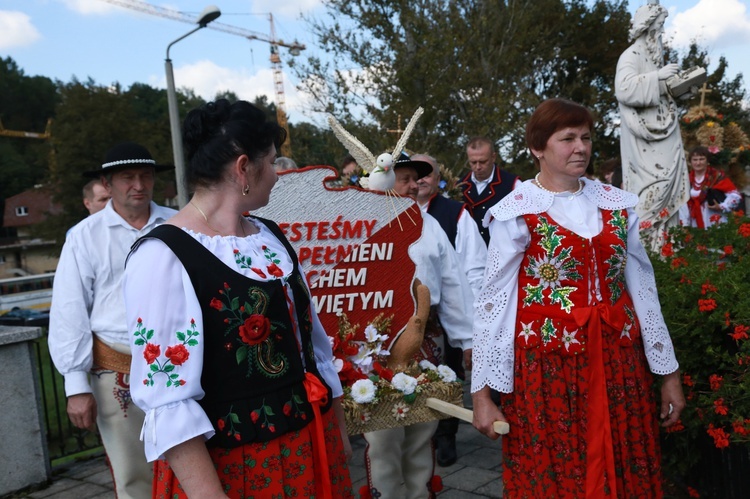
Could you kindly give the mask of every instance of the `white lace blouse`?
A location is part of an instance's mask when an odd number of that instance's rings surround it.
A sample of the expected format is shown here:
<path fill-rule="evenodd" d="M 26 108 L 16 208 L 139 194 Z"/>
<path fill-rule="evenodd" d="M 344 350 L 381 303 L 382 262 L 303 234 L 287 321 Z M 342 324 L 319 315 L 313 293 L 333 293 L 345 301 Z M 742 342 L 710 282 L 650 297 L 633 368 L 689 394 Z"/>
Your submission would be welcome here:
<path fill-rule="evenodd" d="M 637 202 L 637 196 L 604 184 L 583 179 L 584 188 L 576 194 L 567 192 L 554 195 L 539 188 L 529 179 L 490 210 L 485 219 L 491 234 L 487 262 L 482 289 L 474 304 L 472 393 L 486 386 L 504 393 L 513 392 L 514 343 L 518 296 L 518 277 L 523 257 L 530 241 L 530 235 L 522 214 L 547 212 L 557 223 L 585 238 L 593 238 L 603 229 L 600 209 L 627 209 L 628 217 L 627 263 L 625 269 L 626 287 L 632 299 L 640 325 L 645 352 L 652 373 L 664 375 L 679 369 L 671 340 L 661 312 L 652 265 L 640 241 L 637 216 L 632 208 Z M 598 289 L 599 282 L 593 284 Z"/>
<path fill-rule="evenodd" d="M 148 461 L 158 459 L 169 449 L 201 434 L 206 440 L 214 434 L 213 427 L 198 402 L 205 394 L 200 384 L 203 367 L 203 341 L 189 348 L 189 357 L 179 367 L 180 387 L 168 386 L 164 379 L 149 386 L 147 382 L 152 364 L 145 362 L 144 357 L 155 354 L 137 341 L 153 329 L 153 335 L 149 337 L 147 343 L 160 346 L 160 356 L 165 358 L 167 346 L 177 343 L 176 332 L 203 334 L 202 313 L 191 281 L 183 266 L 171 250 L 160 240 L 146 239 L 130 257 L 124 275 L 124 296 L 133 357 L 130 380 L 132 400 L 147 414 L 141 435 Z M 246 237 L 211 236 L 184 230 L 231 269 L 255 280 L 266 281 L 287 278 L 292 272 L 292 261 L 282 244 L 265 225 L 251 219 L 260 232 Z M 313 327 L 312 338 L 318 370 L 336 398 L 343 393 L 336 369 L 333 364 L 331 344 L 312 306 L 311 315 Z M 289 305 L 293 307 L 292 294 L 287 285 Z M 278 260 L 274 267 L 271 260 Z M 299 342 L 299 331 L 295 330 Z"/>

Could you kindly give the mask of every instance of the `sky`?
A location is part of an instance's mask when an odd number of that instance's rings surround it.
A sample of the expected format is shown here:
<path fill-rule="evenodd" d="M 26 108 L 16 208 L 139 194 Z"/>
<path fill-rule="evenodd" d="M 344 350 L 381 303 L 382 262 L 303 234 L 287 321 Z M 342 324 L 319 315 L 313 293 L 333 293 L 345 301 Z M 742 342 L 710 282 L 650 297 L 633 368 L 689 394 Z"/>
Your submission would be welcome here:
<path fill-rule="evenodd" d="M 117 82 L 127 89 L 134 82 L 146 83 L 157 88 L 166 88 L 165 66 L 166 49 L 169 44 L 192 29 L 189 24 L 121 7 L 115 3 L 140 3 L 132 0 L 0 0 L 0 57 L 11 57 L 27 76 L 44 76 L 64 82 L 93 79 L 97 84 L 108 85 Z M 275 100 L 274 83 L 268 43 L 212 29 L 202 29 L 172 46 L 170 52 L 177 88 L 191 88 L 204 99 L 211 99 L 220 91 L 231 90 L 242 99 L 253 100 L 258 95 L 267 95 L 270 102 Z M 711 71 L 721 55 L 728 60 L 730 77 L 742 72 L 746 89 L 750 86 L 750 0 L 660 0 L 670 13 L 664 29 L 674 48 L 685 49 L 693 38 L 707 49 L 712 60 Z M 196 18 L 211 1 L 223 11 L 216 21 L 270 39 L 269 13 L 273 14 L 276 38 L 288 42 L 296 40 L 307 47 L 300 57 L 321 54 L 302 16 L 322 17 L 326 12 L 320 0 L 149 0 L 150 4 Z M 310 113 L 304 95 L 295 89 L 299 82 L 288 69 L 283 74 L 287 114 L 293 123 L 304 121 L 322 124 L 323 118 Z M 647 0 L 630 0 L 628 9 L 633 13 Z M 286 49 L 281 49 L 283 61 L 289 58 Z"/>

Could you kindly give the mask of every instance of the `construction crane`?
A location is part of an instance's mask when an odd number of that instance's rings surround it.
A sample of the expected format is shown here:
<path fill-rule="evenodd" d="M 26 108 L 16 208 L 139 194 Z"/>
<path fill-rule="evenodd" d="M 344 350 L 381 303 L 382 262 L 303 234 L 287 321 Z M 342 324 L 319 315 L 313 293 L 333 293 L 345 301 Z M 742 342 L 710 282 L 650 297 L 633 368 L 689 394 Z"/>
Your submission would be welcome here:
<path fill-rule="evenodd" d="M 17 138 L 26 138 L 46 140 L 51 137 L 51 127 L 52 119 L 50 118 L 47 122 L 45 130 L 43 133 L 35 132 L 18 131 L 5 129 L 3 125 L 0 119 L 0 136 L 12 137 Z"/>
<path fill-rule="evenodd" d="M 249 40 L 258 40 L 270 44 L 270 60 L 273 69 L 276 111 L 278 124 L 283 128 L 288 129 L 285 105 L 285 96 L 281 60 L 279 54 L 279 47 L 288 48 L 291 55 L 296 56 L 307 47 L 295 41 L 291 43 L 286 43 L 282 40 L 276 39 L 273 17 L 269 12 L 268 17 L 270 24 L 270 36 L 265 34 L 218 22 L 213 22 L 207 25 L 206 28 L 216 30 L 243 37 Z M 196 24 L 196 18 L 181 12 L 153 5 L 140 0 L 101 0 L 108 3 L 145 13 L 190 24 Z M 289 157 L 291 153 L 290 137 L 288 132 L 285 141 L 281 147 L 281 155 Z"/>

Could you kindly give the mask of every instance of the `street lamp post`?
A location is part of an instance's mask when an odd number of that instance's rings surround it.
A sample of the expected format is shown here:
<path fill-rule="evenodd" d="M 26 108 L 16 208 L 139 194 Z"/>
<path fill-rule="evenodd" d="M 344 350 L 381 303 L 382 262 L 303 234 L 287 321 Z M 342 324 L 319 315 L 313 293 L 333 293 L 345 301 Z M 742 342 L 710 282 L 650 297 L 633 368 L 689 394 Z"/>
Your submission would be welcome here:
<path fill-rule="evenodd" d="M 198 26 L 194 29 L 170 43 L 167 48 L 165 64 L 170 125 L 173 150 L 173 157 L 175 165 L 176 183 L 179 208 L 185 207 L 189 200 L 189 193 L 185 165 L 178 107 L 172 62 L 169 56 L 170 48 L 176 43 L 206 26 L 221 15 L 220 9 L 212 4 L 203 10 L 197 21 Z"/>

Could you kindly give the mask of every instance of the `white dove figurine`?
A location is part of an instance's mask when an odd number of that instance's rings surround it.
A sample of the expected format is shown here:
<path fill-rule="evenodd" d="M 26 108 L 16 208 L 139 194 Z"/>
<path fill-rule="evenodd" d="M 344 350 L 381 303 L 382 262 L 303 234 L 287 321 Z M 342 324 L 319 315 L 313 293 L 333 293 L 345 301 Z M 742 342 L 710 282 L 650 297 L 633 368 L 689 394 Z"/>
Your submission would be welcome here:
<path fill-rule="evenodd" d="M 332 115 L 328 114 L 328 121 L 333 132 L 367 175 L 360 178 L 360 184 L 363 188 L 387 192 L 391 192 L 395 184 L 395 174 L 393 170 L 394 158 L 398 158 L 403 150 L 407 141 L 415 126 L 418 119 L 425 111 L 420 106 L 415 112 L 397 143 L 392 153 L 383 153 L 376 158 L 365 145 L 345 129 Z"/>

